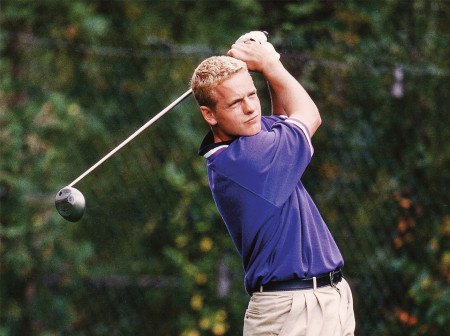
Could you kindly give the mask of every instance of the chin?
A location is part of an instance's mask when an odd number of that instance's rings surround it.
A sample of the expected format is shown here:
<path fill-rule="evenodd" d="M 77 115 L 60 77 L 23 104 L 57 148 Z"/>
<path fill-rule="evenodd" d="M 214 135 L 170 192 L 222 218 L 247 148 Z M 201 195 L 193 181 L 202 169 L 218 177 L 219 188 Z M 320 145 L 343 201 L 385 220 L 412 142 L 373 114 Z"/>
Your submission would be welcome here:
<path fill-rule="evenodd" d="M 258 127 L 254 127 L 250 130 L 248 130 L 247 134 L 244 135 L 246 136 L 252 136 L 258 134 L 261 130 L 261 126 L 259 125 Z"/>

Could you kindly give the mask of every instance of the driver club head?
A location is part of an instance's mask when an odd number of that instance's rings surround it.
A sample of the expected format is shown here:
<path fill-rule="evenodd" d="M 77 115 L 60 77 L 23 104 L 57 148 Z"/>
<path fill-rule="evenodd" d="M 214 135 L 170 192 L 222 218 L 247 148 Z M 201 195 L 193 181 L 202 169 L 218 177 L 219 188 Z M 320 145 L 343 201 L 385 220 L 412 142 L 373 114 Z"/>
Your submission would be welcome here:
<path fill-rule="evenodd" d="M 76 222 L 81 219 L 84 213 L 85 209 L 85 199 L 82 193 L 78 190 L 72 187 L 67 186 L 60 190 L 57 194 L 55 200 L 55 205 L 58 212 L 61 216 L 67 220 L 72 222 Z"/>

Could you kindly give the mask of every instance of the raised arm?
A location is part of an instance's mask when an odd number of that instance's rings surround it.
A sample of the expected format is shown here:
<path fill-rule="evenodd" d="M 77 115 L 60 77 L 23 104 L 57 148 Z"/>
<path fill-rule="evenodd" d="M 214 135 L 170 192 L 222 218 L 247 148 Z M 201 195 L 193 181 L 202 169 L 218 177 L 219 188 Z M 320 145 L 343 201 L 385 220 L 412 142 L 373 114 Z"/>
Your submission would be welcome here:
<path fill-rule="evenodd" d="M 277 57 L 274 57 L 263 45 L 256 42 L 234 43 L 227 55 L 240 59 L 246 63 L 250 71 L 256 71 L 261 72 L 266 79 L 269 85 L 272 101 L 273 114 L 285 114 L 288 116 L 299 120 L 307 126 L 311 136 L 315 133 L 321 123 L 321 119 L 318 109 L 313 101 L 301 84 L 287 71 Z"/>
<path fill-rule="evenodd" d="M 285 111 L 281 101 L 278 96 L 269 84 L 268 82 L 268 86 L 271 100 L 271 111 L 272 115 L 287 115 Z"/>

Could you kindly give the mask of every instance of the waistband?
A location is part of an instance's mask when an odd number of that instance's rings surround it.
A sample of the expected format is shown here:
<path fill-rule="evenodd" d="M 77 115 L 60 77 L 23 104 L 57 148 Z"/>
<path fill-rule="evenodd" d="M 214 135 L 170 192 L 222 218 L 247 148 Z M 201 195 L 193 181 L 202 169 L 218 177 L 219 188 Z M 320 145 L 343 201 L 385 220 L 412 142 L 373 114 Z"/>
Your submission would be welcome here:
<path fill-rule="evenodd" d="M 334 286 L 342 280 L 342 271 L 339 269 L 320 276 L 304 279 L 294 279 L 285 281 L 275 282 L 270 282 L 266 284 L 260 286 L 252 290 L 251 293 L 258 292 L 285 291 L 289 291 L 307 289 L 316 289 L 320 287 L 329 286 Z"/>

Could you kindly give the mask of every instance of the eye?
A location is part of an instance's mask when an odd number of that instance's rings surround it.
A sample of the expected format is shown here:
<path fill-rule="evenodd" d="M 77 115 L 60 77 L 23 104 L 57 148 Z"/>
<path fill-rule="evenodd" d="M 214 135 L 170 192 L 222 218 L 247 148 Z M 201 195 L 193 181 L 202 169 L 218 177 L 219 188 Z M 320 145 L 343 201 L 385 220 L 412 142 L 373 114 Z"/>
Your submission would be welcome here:
<path fill-rule="evenodd" d="M 239 99 L 234 101 L 228 106 L 232 107 L 235 107 L 236 106 L 240 103 L 241 99 Z"/>

